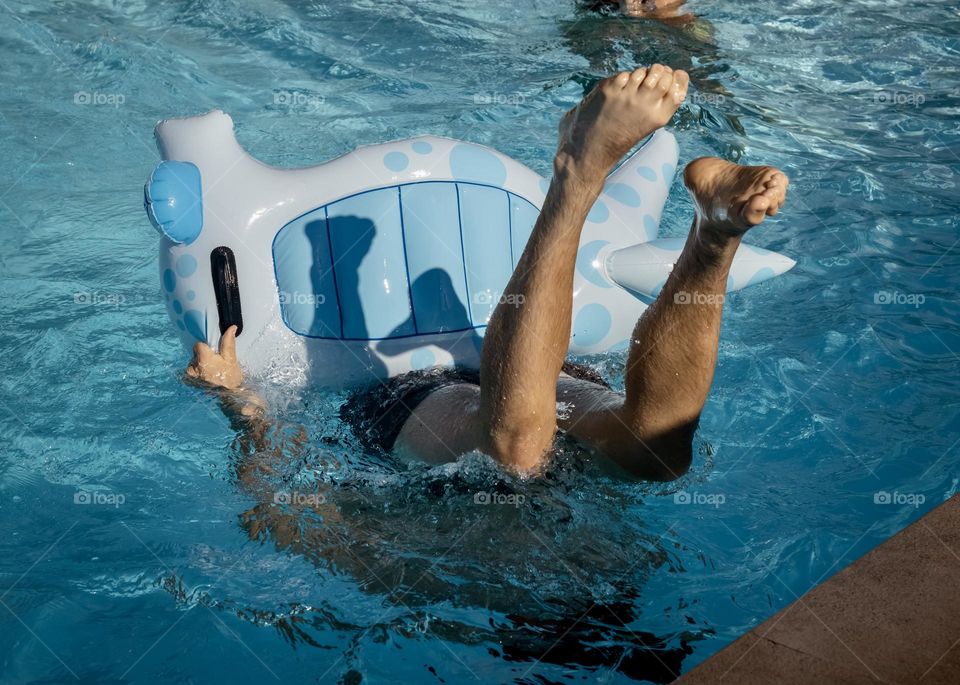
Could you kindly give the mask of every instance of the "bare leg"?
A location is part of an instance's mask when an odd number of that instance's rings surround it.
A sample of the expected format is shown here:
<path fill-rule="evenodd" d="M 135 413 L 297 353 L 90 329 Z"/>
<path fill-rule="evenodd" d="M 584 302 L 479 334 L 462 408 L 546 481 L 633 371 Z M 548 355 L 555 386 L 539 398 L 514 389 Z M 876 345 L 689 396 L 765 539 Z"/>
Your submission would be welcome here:
<path fill-rule="evenodd" d="M 561 121 L 559 147 L 554 163 L 554 176 L 537 223 L 487 329 L 482 356 L 480 386 L 454 386 L 436 391 L 419 405 L 398 436 L 397 449 L 431 461 L 454 458 L 472 449 L 481 449 L 508 466 L 525 472 L 540 465 L 553 441 L 557 424 L 556 408 L 558 376 L 569 345 L 574 267 L 581 230 L 612 166 L 637 142 L 668 122 L 686 94 L 689 79 L 685 72 L 654 64 L 651 68 L 621 73 L 605 80 Z"/>
<path fill-rule="evenodd" d="M 578 408 L 564 426 L 571 434 L 612 458 L 627 471 L 640 477 L 666 480 L 678 477 L 689 467 L 692 449 L 692 436 L 707 397 L 714 374 L 728 271 L 743 234 L 782 207 L 788 184 L 785 174 L 771 167 L 744 167 L 714 158 L 700 158 L 687 166 L 684 179 L 698 209 L 682 254 L 656 302 L 643 315 L 636 326 L 626 368 L 626 397 L 619 403 L 613 393 L 605 393 L 571 380 L 561 385 L 562 397 Z"/>
<path fill-rule="evenodd" d="M 569 345 L 574 267 L 582 227 L 611 167 L 638 141 L 669 121 L 686 92 L 687 74 L 658 65 L 619 74 L 604 81 L 561 122 L 559 148 L 554 164 L 554 176 L 537 223 L 500 302 L 487 327 L 481 363 L 480 417 L 484 450 L 505 464 L 525 471 L 539 466 L 553 441 L 556 428 L 556 382 Z"/>

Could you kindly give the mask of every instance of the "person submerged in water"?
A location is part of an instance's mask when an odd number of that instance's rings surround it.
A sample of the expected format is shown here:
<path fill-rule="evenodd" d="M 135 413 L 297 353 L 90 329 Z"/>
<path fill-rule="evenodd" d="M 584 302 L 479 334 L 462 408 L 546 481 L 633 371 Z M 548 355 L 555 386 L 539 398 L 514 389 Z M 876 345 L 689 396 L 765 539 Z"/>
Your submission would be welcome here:
<path fill-rule="evenodd" d="M 648 18 L 670 21 L 691 21 L 695 18 L 693 14 L 681 12 L 686 0 L 590 0 L 587 4 L 590 9 L 601 10 L 611 9 L 618 10 L 626 16 Z"/>
<path fill-rule="evenodd" d="M 349 400 L 348 418 L 362 440 L 375 437 L 376 446 L 435 463 L 450 461 L 478 449 L 520 473 L 536 473 L 549 459 L 558 431 L 634 478 L 671 481 L 689 470 L 693 453 L 693 437 L 714 377 L 727 276 L 743 234 L 782 208 L 789 182 L 784 173 L 770 166 L 742 166 L 716 158 L 699 158 L 686 165 L 684 181 L 696 208 L 685 246 L 660 294 L 636 324 L 624 372 L 625 392 L 621 394 L 565 363 L 570 338 L 574 272 L 581 231 L 611 169 L 641 140 L 669 122 L 687 94 L 688 73 L 657 64 L 608 77 L 561 119 L 552 181 L 530 238 L 486 330 L 478 374 L 439 370 L 398 377 Z M 235 346 L 235 327 L 224 333 L 218 352 L 199 342 L 185 375 L 220 391 L 226 411 L 256 433 L 267 422 L 264 402 L 245 386 Z"/>

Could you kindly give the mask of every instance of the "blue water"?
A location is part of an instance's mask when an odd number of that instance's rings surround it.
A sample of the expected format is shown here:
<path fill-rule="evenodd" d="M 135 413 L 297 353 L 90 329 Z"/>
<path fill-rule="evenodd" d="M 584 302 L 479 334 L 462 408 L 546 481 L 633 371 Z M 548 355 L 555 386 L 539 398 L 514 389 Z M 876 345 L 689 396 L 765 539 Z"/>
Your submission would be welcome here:
<path fill-rule="evenodd" d="M 953 2 L 691 1 L 698 23 L 676 27 L 585 12 L 570 1 L 400 2 L 6 2 L 0 4 L 0 239 L 0 678 L 1 682 L 470 682 L 663 681 L 694 666 L 951 495 L 958 485 L 957 323 L 959 129 L 958 14 Z M 314 164 L 367 143 L 431 132 L 491 145 L 547 174 L 558 116 L 603 74 L 655 60 L 690 69 L 695 89 L 674 122 L 683 161 L 705 154 L 783 167 L 793 180 L 788 208 L 750 240 L 799 260 L 791 274 L 730 296 L 714 389 L 699 431 L 695 467 L 680 483 L 653 486 L 612 481 L 575 454 L 561 454 L 543 479 L 519 482 L 478 454 L 442 468 L 406 467 L 360 454 L 335 418 L 336 398 L 318 391 L 292 396 L 279 376 L 261 381 L 279 417 L 292 424 L 272 477 L 279 487 L 320 496 L 327 502 L 311 517 L 262 507 L 236 482 L 234 435 L 214 400 L 183 384 L 178 375 L 186 361 L 159 297 L 155 236 L 141 209 L 141 183 L 157 159 L 150 132 L 156 120 L 220 107 L 234 115 L 241 142 L 266 163 Z M 683 235 L 692 205 L 677 183 L 664 223 L 668 235 Z M 588 360 L 620 383 L 622 355 Z M 304 448 L 293 447 L 296 423 L 311 435 Z M 476 504 L 478 493 L 495 493 L 504 504 Z"/>

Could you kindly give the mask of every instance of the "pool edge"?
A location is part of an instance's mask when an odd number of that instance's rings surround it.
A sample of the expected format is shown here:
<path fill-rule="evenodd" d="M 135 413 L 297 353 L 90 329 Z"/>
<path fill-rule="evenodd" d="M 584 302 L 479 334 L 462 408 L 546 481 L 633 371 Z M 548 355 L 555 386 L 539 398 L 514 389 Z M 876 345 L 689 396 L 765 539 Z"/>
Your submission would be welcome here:
<path fill-rule="evenodd" d="M 816 587 L 674 682 L 684 685 L 725 682 L 744 684 L 831 682 L 858 683 L 960 683 L 960 495 L 954 496 Z"/>

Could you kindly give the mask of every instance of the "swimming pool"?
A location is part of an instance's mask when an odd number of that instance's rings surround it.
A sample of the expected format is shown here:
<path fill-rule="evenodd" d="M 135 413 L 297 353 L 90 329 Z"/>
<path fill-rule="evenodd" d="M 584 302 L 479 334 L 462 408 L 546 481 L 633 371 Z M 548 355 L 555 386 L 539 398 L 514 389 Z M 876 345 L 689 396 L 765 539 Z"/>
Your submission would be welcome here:
<path fill-rule="evenodd" d="M 0 380 L 0 519 L 2 523 L 0 681 L 126 681 L 513 682 L 665 680 L 695 664 L 957 491 L 958 413 L 954 379 L 960 347 L 956 285 L 958 255 L 958 15 L 950 3 L 812 2 L 690 2 L 703 21 L 689 30 L 580 12 L 572 2 L 246 3 L 218 0 L 207 3 L 13 3 L 0 5 L 0 131 L 6 155 L 0 177 Z M 257 527 L 264 515 L 234 482 L 232 432 L 213 401 L 178 381 L 185 360 L 158 297 L 155 235 L 143 216 L 141 184 L 157 158 L 150 132 L 157 119 L 222 107 L 236 118 L 239 140 L 258 158 L 277 165 L 314 164 L 363 144 L 430 132 L 492 145 L 546 174 L 557 119 L 600 75 L 652 59 L 690 68 L 696 91 L 675 122 L 683 161 L 706 154 L 783 167 L 793 179 L 789 210 L 751 236 L 752 243 L 794 256 L 799 265 L 788 275 L 730 296 L 715 388 L 701 424 L 695 468 L 681 482 L 656 486 L 612 482 L 574 454 L 561 455 L 544 478 L 519 483 L 478 455 L 442 468 L 408 467 L 364 456 L 351 446 L 333 412 L 339 398 L 316 392 L 289 394 L 281 372 L 266 382 L 266 391 L 283 419 L 306 424 L 313 440 L 275 476 L 294 495 L 321 493 L 337 512 L 279 521 L 270 534 Z M 677 185 L 663 222 L 669 236 L 685 232 L 691 205 Z M 616 355 L 588 360 L 620 383 Z"/>

